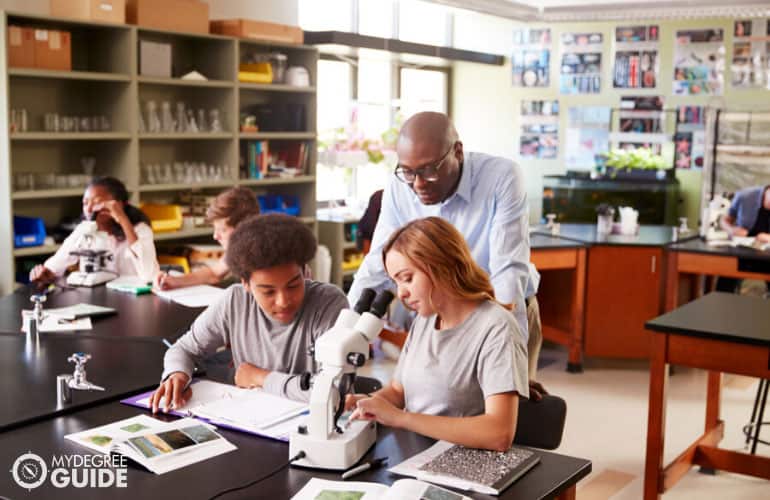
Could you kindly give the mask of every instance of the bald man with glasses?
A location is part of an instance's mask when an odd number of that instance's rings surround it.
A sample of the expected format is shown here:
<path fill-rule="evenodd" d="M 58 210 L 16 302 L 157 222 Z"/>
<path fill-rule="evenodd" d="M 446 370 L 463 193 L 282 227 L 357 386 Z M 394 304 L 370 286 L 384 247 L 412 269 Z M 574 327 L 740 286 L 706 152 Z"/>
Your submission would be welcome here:
<path fill-rule="evenodd" d="M 414 115 L 402 126 L 397 143 L 398 164 L 393 177 L 384 191 L 381 210 L 369 252 L 356 274 L 348 296 L 349 303 L 355 304 L 364 288 L 384 289 L 392 285 L 383 266 L 381 251 L 391 233 L 412 220 L 436 215 L 452 223 L 464 236 L 477 263 L 489 273 L 498 301 L 516 304 L 513 313 L 523 333 L 529 337 L 527 302 L 533 320 L 532 337 L 528 343 L 530 359 L 530 378 L 534 378 L 542 337 L 535 295 L 539 282 L 539 275 L 530 262 L 528 223 L 529 213 L 524 178 L 520 167 L 510 160 L 479 153 L 465 152 L 454 126 L 445 114 L 425 111 Z"/>

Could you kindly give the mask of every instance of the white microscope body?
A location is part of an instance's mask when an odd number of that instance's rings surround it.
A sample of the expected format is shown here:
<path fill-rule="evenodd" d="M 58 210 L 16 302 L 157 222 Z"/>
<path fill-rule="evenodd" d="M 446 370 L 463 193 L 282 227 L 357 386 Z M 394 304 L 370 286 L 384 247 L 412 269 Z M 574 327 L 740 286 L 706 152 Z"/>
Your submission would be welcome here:
<path fill-rule="evenodd" d="M 107 233 L 98 230 L 96 221 L 84 221 L 75 229 L 81 232 L 77 243 L 77 249 L 69 254 L 79 256 L 79 270 L 67 276 L 67 285 L 93 287 L 111 281 L 117 277 L 114 272 L 104 271 L 107 261 L 112 258 L 108 248 Z"/>
<path fill-rule="evenodd" d="M 727 215 L 731 204 L 730 200 L 720 195 L 715 195 L 707 204 L 704 208 L 704 212 L 702 218 L 700 236 L 704 238 L 708 241 L 717 240 L 727 240 L 729 236 L 720 226 L 719 221 L 722 216 Z"/>
<path fill-rule="evenodd" d="M 362 366 L 368 358 L 370 342 L 378 336 L 384 325 L 382 318 L 394 295 L 387 291 L 382 292 L 372 304 L 375 292 L 367 288 L 353 311 L 349 308 L 341 311 L 333 327 L 321 336 L 315 343 L 314 357 L 321 365 L 321 370 L 314 379 L 310 401 L 310 413 L 306 424 L 293 431 L 290 437 L 289 456 L 293 457 L 302 450 L 305 454 L 305 458 L 295 461 L 293 465 L 316 468 L 341 470 L 347 469 L 357 462 L 376 441 L 376 422 L 358 420 L 343 429 L 337 423 L 343 409 L 345 395 L 352 389 L 356 368 Z"/>

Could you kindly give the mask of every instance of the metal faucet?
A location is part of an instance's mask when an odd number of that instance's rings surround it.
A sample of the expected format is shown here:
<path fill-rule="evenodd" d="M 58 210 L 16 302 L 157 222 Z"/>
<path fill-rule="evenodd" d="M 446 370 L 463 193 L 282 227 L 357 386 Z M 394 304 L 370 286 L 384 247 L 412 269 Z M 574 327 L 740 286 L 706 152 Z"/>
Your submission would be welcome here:
<path fill-rule="evenodd" d="M 43 320 L 43 304 L 47 299 L 46 294 L 33 294 L 30 298 L 34 305 L 32 316 L 29 324 L 28 333 L 36 335 L 40 332 L 40 326 Z"/>
<path fill-rule="evenodd" d="M 91 359 L 91 355 L 85 353 L 79 352 L 73 354 L 66 359 L 70 362 L 75 363 L 75 368 L 72 375 L 65 374 L 57 376 L 57 398 L 60 405 L 72 403 L 72 390 L 91 390 L 104 391 L 105 389 L 88 381 L 86 377 L 85 363 Z"/>

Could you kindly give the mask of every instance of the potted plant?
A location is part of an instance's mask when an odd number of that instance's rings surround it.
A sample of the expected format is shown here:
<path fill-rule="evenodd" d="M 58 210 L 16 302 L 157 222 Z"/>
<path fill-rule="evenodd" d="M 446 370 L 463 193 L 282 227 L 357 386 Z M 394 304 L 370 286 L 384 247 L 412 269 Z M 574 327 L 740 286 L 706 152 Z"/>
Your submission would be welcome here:
<path fill-rule="evenodd" d="M 626 179 L 664 180 L 669 173 L 673 171 L 661 155 L 653 153 L 652 149 L 647 147 L 632 149 L 623 149 L 617 148 L 610 151 L 606 155 L 606 175 L 612 178 Z"/>

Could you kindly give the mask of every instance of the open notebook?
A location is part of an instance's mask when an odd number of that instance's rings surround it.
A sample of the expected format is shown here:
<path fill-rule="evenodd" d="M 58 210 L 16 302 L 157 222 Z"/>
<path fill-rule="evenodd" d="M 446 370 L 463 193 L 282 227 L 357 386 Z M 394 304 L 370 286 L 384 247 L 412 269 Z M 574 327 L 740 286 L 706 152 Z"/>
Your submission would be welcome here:
<path fill-rule="evenodd" d="M 164 299 L 170 300 L 186 307 L 206 307 L 217 301 L 225 292 L 225 289 L 220 288 L 208 285 L 199 285 L 195 286 L 185 287 L 172 290 L 163 290 L 153 289 L 153 293 Z"/>
<path fill-rule="evenodd" d="M 461 494 L 420 481 L 411 479 L 403 479 L 396 481 L 390 486 L 372 482 L 332 481 L 312 478 L 291 500 L 346 499 L 369 500 L 470 500 L 470 498 Z"/>
<path fill-rule="evenodd" d="M 166 473 L 236 449 L 234 445 L 217 433 L 212 426 L 194 419 L 186 418 L 170 422 L 163 422 L 145 415 L 141 415 L 103 426 L 65 436 L 65 438 L 100 453 L 115 453 L 125 456 L 156 474 Z"/>
<path fill-rule="evenodd" d="M 287 442 L 290 434 L 303 419 L 307 413 L 307 404 L 295 401 L 268 393 L 260 389 L 246 389 L 207 380 L 198 380 L 191 383 L 192 397 L 183 408 L 170 411 L 174 415 L 195 417 L 223 428 L 249 433 Z M 153 390 L 121 401 L 122 403 L 147 409 Z M 159 406 L 165 409 L 165 397 Z"/>

